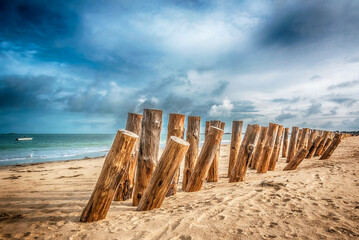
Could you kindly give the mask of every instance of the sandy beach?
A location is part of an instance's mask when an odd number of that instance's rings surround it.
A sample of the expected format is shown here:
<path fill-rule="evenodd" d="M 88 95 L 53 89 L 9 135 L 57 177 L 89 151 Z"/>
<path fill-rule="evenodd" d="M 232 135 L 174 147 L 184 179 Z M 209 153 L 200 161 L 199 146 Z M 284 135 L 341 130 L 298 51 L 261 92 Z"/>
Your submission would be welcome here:
<path fill-rule="evenodd" d="M 124 202 L 113 202 L 106 219 L 92 223 L 78 223 L 81 212 L 88 200 L 99 175 L 104 159 L 102 158 L 0 167 L 0 239 L 183 239 L 323 239 L 359 239 L 359 137 L 350 137 L 344 139 L 330 159 L 322 161 L 317 158 L 305 159 L 296 171 L 282 172 L 286 160 L 280 157 L 275 171 L 264 174 L 258 174 L 253 170 L 248 170 L 246 181 L 237 183 L 229 183 L 226 174 L 228 165 L 229 145 L 222 145 L 220 157 L 220 178 L 218 183 L 206 183 L 201 191 L 193 193 L 186 193 L 179 189 L 177 195 L 167 198 L 160 209 L 144 212 L 137 212 L 131 205 L 131 199 Z"/>

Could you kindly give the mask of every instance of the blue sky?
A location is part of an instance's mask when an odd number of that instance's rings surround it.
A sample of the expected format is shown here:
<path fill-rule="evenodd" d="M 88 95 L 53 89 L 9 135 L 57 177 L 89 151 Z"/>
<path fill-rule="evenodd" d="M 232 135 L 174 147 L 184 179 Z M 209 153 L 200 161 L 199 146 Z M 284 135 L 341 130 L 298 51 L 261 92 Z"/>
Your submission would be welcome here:
<path fill-rule="evenodd" d="M 359 1 L 124 1 L 50 1 L 0 1 L 0 133 L 14 132 L 37 133 L 112 133 L 118 128 L 124 128 L 127 112 L 141 112 L 145 108 L 163 108 L 165 126 L 169 113 L 179 113 L 202 116 L 203 121 L 217 119 L 226 121 L 228 131 L 232 120 L 243 120 L 245 124 L 254 123 L 265 125 L 269 122 L 276 122 L 284 125 L 336 130 L 359 130 Z"/>

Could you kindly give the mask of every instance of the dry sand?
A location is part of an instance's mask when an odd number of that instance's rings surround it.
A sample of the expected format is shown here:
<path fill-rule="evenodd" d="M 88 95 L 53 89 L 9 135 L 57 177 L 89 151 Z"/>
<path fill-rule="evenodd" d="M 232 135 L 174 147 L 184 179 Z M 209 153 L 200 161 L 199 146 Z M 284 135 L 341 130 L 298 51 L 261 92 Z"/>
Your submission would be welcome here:
<path fill-rule="evenodd" d="M 0 239 L 158 239 L 267 239 L 271 238 L 324 239 L 359 239 L 359 137 L 345 138 L 329 160 L 321 161 L 316 158 L 304 161 L 295 171 L 287 172 L 280 171 L 285 167 L 285 160 L 280 158 L 275 171 L 260 175 L 249 169 L 245 182 L 237 183 L 228 183 L 228 178 L 225 178 L 228 163 L 229 145 L 221 146 L 220 181 L 216 183 L 206 183 L 200 192 L 190 193 L 179 191 L 177 195 L 166 199 L 160 209 L 146 212 L 136 212 L 130 200 L 123 202 L 113 202 L 106 219 L 98 222 L 84 224 L 78 222 L 82 210 L 89 198 L 103 164 L 104 158 L 4 167 L 0 167 Z"/>

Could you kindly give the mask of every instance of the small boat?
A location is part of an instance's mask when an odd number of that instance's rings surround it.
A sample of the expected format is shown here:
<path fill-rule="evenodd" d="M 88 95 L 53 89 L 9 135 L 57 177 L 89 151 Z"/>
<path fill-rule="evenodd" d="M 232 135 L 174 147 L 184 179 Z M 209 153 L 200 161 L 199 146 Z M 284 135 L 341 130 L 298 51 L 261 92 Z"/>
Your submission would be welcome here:
<path fill-rule="evenodd" d="M 25 136 L 21 138 L 16 138 L 16 141 L 30 141 L 34 138 L 30 137 L 27 137 Z"/>

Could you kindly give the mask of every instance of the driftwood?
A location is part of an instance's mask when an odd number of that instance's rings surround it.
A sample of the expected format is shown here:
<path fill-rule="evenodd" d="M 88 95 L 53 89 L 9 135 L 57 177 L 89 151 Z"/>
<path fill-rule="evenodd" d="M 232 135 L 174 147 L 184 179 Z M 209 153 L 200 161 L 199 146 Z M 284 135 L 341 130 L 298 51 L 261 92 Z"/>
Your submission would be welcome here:
<path fill-rule="evenodd" d="M 119 184 L 117 191 L 114 198 L 114 201 L 123 201 L 131 198 L 133 190 L 135 173 L 136 169 L 139 149 L 140 140 L 138 139 L 136 142 L 136 144 L 132 153 L 130 156 L 129 164 L 128 168 L 125 173 L 124 176 Z M 140 136 L 141 131 L 142 115 L 140 114 L 132 113 L 128 113 L 128 115 L 125 129 L 136 134 L 136 135 Z"/>
<path fill-rule="evenodd" d="M 251 162 L 251 169 L 257 169 L 263 155 L 262 155 L 266 140 L 268 131 L 268 127 L 261 126 L 260 134 L 259 139 L 256 146 L 255 150 L 254 155 Z"/>
<path fill-rule="evenodd" d="M 219 161 L 219 156 L 221 143 L 220 143 L 215 156 L 213 160 L 210 168 L 208 172 L 207 179 L 208 182 L 217 182 L 218 180 L 219 175 L 218 171 Z M 215 120 L 217 121 L 212 121 L 210 122 L 210 126 L 212 126 L 220 128 L 223 130 L 224 130 L 224 126 L 222 122 Z"/>
<path fill-rule="evenodd" d="M 321 142 L 323 138 L 321 136 L 317 136 L 314 142 L 311 146 L 307 155 L 306 158 L 311 158 L 314 154 L 317 148 Z"/>
<path fill-rule="evenodd" d="M 205 140 L 204 144 L 202 148 L 193 172 L 192 173 L 189 181 L 185 190 L 187 192 L 192 192 L 199 191 L 202 187 L 204 181 L 205 181 L 208 171 L 215 156 L 223 135 L 223 130 L 219 128 L 214 127 L 210 127 L 210 129 Z"/>
<path fill-rule="evenodd" d="M 298 137 L 299 128 L 294 126 L 293 125 L 292 129 L 290 141 L 288 152 L 286 163 L 287 161 L 287 163 L 291 161 L 292 157 L 293 158 L 296 151 L 296 145 Z"/>
<path fill-rule="evenodd" d="M 198 157 L 199 148 L 200 140 L 200 117 L 194 116 L 189 116 L 187 120 L 187 125 L 186 140 L 190 145 L 188 150 L 185 156 L 185 162 L 183 174 L 182 189 L 185 190 L 188 182 L 193 171 Z"/>
<path fill-rule="evenodd" d="M 130 156 L 138 138 L 137 134 L 124 130 L 119 130 L 117 133 L 111 148 L 107 155 L 97 182 L 89 201 L 83 211 L 80 218 L 80 222 L 91 222 L 101 220 L 105 218 L 115 194 L 119 183 L 124 174 L 130 160 Z"/>
<path fill-rule="evenodd" d="M 322 160 L 329 159 L 332 154 L 340 143 L 342 138 L 340 134 L 336 134 L 332 141 L 332 143 L 330 145 L 319 159 Z"/>
<path fill-rule="evenodd" d="M 276 163 L 279 157 L 280 149 L 281 142 L 283 134 L 283 126 L 279 124 L 277 133 L 273 150 L 270 160 L 268 170 L 270 171 L 274 171 L 275 169 Z"/>
<path fill-rule="evenodd" d="M 150 109 L 144 109 L 142 124 L 140 143 L 140 147 L 137 167 L 135 184 L 132 205 L 137 206 L 148 184 L 156 165 L 158 158 L 161 131 L 162 129 L 162 110 Z"/>
<path fill-rule="evenodd" d="M 169 114 L 168 128 L 167 135 L 167 143 L 172 135 L 173 136 L 178 137 L 183 139 L 184 138 L 185 126 L 185 115 L 181 114 L 176 114 L 170 113 L 172 114 Z M 171 196 L 176 194 L 177 192 L 177 187 L 180 173 L 180 169 L 179 167 L 176 173 L 173 178 L 173 180 L 169 189 L 166 196 Z"/>
<path fill-rule="evenodd" d="M 295 170 L 307 155 L 309 151 L 304 147 L 301 147 L 296 153 L 291 162 L 288 163 L 283 170 L 283 171 L 294 170 Z"/>
<path fill-rule="evenodd" d="M 261 129 L 259 125 L 248 125 L 246 131 L 243 141 L 238 154 L 236 163 L 231 173 L 229 180 L 229 182 L 235 182 L 244 181 L 247 170 L 255 149 L 257 143 L 259 138 L 260 130 Z"/>
<path fill-rule="evenodd" d="M 323 136 L 323 138 L 318 147 L 316 150 L 316 153 L 315 151 L 314 156 L 318 156 L 322 155 L 322 151 L 323 153 L 324 146 L 330 134 L 330 132 L 326 131 L 324 131 L 322 138 Z"/>
<path fill-rule="evenodd" d="M 284 135 L 283 145 L 282 150 L 282 156 L 283 158 L 287 157 L 288 146 L 289 132 L 289 128 L 285 128 Z"/>
<path fill-rule="evenodd" d="M 279 125 L 278 124 L 270 123 L 269 124 L 267 138 L 263 151 L 260 163 L 259 164 L 257 170 L 258 173 L 265 173 L 268 171 L 270 160 L 273 150 Z"/>
<path fill-rule="evenodd" d="M 137 207 L 137 211 L 145 211 L 160 207 L 163 201 L 171 186 L 173 178 L 177 171 L 189 147 L 189 143 L 178 137 L 172 136 L 167 139 L 166 147 L 162 155 L 147 187 Z"/>
<path fill-rule="evenodd" d="M 230 177 L 231 173 L 232 170 L 235 164 L 238 154 L 240 148 L 242 135 L 243 121 L 233 121 L 232 124 L 232 130 L 231 141 L 229 159 L 229 165 L 228 170 L 227 177 Z"/>

